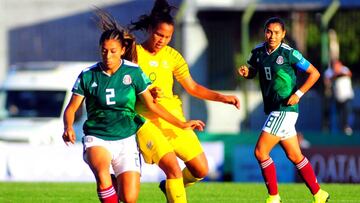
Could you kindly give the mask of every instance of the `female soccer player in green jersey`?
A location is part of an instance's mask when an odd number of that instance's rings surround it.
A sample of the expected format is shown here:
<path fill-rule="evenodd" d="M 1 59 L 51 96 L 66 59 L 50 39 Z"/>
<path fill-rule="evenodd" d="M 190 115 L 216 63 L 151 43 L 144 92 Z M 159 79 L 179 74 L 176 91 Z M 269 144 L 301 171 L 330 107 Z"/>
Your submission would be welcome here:
<path fill-rule="evenodd" d="M 255 77 L 258 71 L 264 106 L 264 110 L 268 117 L 264 124 L 263 128 L 255 148 L 255 155 L 260 165 L 269 195 L 266 201 L 268 203 L 277 203 L 281 202 L 277 186 L 276 172 L 274 163 L 269 155 L 271 151 L 276 144 L 280 143 L 287 156 L 296 167 L 299 173 L 314 196 L 314 203 L 322 203 L 328 200 L 329 194 L 323 190 L 321 190 L 312 167 L 307 158 L 302 155 L 297 138 L 295 126 L 298 116 L 298 103 L 300 99 L 316 82 L 320 76 L 316 68 L 310 63 L 296 50 L 282 42 L 286 34 L 285 25 L 282 19 L 274 17 L 267 20 L 264 27 L 265 37 L 265 42 L 259 45 L 252 50 L 248 63 L 250 67 L 243 65 L 238 69 L 238 73 L 245 78 L 251 78 Z M 308 77 L 304 83 L 298 89 L 296 86 L 296 71 L 299 70 L 307 73 Z"/>
<path fill-rule="evenodd" d="M 87 119 L 83 126 L 85 136 L 82 140 L 84 147 L 84 159 L 94 174 L 97 184 L 97 191 L 100 202 L 117 203 L 119 198 L 123 202 L 131 203 L 137 201 L 140 182 L 140 170 L 139 153 L 135 135 L 145 120 L 134 111 L 137 95 L 151 111 L 176 126 L 187 129 L 197 129 L 202 130 L 204 123 L 196 120 L 188 121 L 180 120 L 173 116 L 159 105 L 153 102 L 153 98 L 148 88 L 151 83 L 138 66 L 130 61 L 136 61 L 135 42 L 134 37 L 121 28 L 111 16 L 104 12 L 99 12 L 100 25 L 103 31 L 99 41 L 102 61 L 82 71 L 75 83 L 72 97 L 64 113 L 64 127 L 63 140 L 67 143 L 74 143 L 76 137 L 72 126 L 77 109 L 81 106 L 82 102 L 86 101 Z M 117 178 L 118 189 L 113 187 L 109 169 L 111 165 Z"/>
<path fill-rule="evenodd" d="M 150 15 L 142 15 L 138 21 L 132 23 L 131 30 L 141 30 L 147 32 L 147 39 L 142 43 L 137 45 L 138 63 L 143 71 L 152 81 L 151 91 L 157 102 L 179 119 L 184 120 L 183 112 L 180 98 L 173 93 L 174 77 L 189 94 L 198 98 L 226 103 L 239 108 L 240 104 L 238 98 L 232 95 L 225 95 L 208 89 L 200 85 L 194 81 L 190 74 L 187 63 L 178 51 L 168 45 L 171 40 L 174 30 L 174 20 L 171 14 L 170 14 L 174 7 L 170 6 L 166 0 L 156 0 Z M 140 147 L 146 163 L 156 163 L 165 173 L 167 177 L 166 181 L 161 182 L 160 187 L 166 194 L 168 201 L 173 202 L 185 202 L 186 199 L 179 200 L 176 194 L 186 193 L 184 187 L 191 185 L 205 177 L 208 172 L 208 165 L 206 156 L 196 135 L 192 130 L 184 130 L 172 125 L 151 112 L 142 103 L 137 103 L 136 110 L 155 126 L 150 127 L 145 125 L 138 134 Z M 185 162 L 186 167 L 181 171 L 179 166 L 173 164 L 175 155 Z M 146 144 L 149 142 L 153 143 L 153 148 L 148 148 Z M 148 133 L 156 131 L 158 136 L 152 134 Z"/>

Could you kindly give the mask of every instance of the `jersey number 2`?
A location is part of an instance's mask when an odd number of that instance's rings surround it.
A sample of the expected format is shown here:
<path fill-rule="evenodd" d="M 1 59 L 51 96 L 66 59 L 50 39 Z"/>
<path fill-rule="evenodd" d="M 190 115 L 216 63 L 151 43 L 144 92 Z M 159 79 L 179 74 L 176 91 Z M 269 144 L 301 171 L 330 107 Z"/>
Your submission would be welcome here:
<path fill-rule="evenodd" d="M 271 67 L 264 67 L 265 72 L 265 76 L 267 80 L 271 80 L 272 79 L 271 74 Z"/>
<path fill-rule="evenodd" d="M 117 102 L 114 101 L 111 101 L 111 99 L 115 97 L 115 92 L 113 88 L 109 89 L 106 89 L 106 94 L 107 92 L 106 97 L 106 104 L 109 105 L 113 105 Z"/>

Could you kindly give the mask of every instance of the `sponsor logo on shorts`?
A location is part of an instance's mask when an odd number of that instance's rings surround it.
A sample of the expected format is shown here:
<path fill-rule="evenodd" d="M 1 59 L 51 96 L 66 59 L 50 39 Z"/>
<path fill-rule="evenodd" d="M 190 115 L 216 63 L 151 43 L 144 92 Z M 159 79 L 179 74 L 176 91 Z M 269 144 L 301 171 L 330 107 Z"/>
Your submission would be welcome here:
<path fill-rule="evenodd" d="M 140 162 L 138 157 L 135 158 L 135 163 L 136 167 L 140 167 Z M 137 154 L 136 152 L 137 156 L 139 155 Z"/>
<path fill-rule="evenodd" d="M 153 147 L 153 144 L 150 140 L 149 142 L 147 142 L 146 146 L 150 151 Z"/>
<path fill-rule="evenodd" d="M 85 142 L 88 143 L 94 142 L 93 141 L 93 137 L 90 137 L 86 136 L 85 138 Z"/>

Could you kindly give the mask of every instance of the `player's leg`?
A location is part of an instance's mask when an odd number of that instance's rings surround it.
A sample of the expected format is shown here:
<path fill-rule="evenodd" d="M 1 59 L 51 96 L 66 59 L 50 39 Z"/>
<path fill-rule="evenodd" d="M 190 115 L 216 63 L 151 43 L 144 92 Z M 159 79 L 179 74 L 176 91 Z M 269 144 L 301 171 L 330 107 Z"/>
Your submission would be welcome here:
<path fill-rule="evenodd" d="M 118 192 L 119 198 L 121 202 L 128 203 L 134 203 L 137 201 L 140 188 L 140 155 L 137 144 L 135 135 L 126 138 L 121 140 L 116 141 L 112 141 L 112 146 L 111 144 L 110 149 L 113 155 L 112 165 L 114 173 L 117 178 Z"/>
<path fill-rule="evenodd" d="M 344 119 L 343 117 L 344 121 L 343 130 L 346 135 L 351 136 L 353 133 L 353 131 L 351 127 L 350 118 L 351 111 L 352 107 L 351 100 L 350 101 L 349 99 L 344 102 Z"/>
<path fill-rule="evenodd" d="M 119 195 L 119 186 L 117 182 L 119 182 L 117 180 L 117 176 L 116 178 L 115 174 L 111 173 L 113 174 L 109 174 L 111 175 L 112 184 L 117 194 Z"/>
<path fill-rule="evenodd" d="M 140 128 L 137 134 L 138 139 L 138 143 L 144 159 L 146 163 L 152 164 L 155 163 L 163 170 L 167 178 L 163 185 L 162 189 L 166 196 L 169 202 L 186 202 L 186 194 L 183 182 L 181 170 L 174 151 L 172 147 L 160 130 L 152 122 L 148 121 Z"/>
<path fill-rule="evenodd" d="M 109 169 L 111 161 L 111 156 L 109 151 L 103 146 L 103 141 L 97 138 L 90 136 L 84 136 L 84 146 L 85 150 L 84 157 L 85 162 L 88 164 L 94 175 L 97 183 L 97 190 L 98 196 L 100 201 L 104 203 L 118 203 L 118 197 L 112 184 L 110 173 Z"/>
<path fill-rule="evenodd" d="M 203 179 L 208 173 L 208 164 L 206 156 L 204 152 L 196 134 L 191 130 L 185 130 L 177 127 L 160 118 L 151 121 L 160 129 L 161 129 L 162 133 L 170 143 L 178 158 L 185 162 L 186 167 L 183 169 L 182 174 L 185 186 L 189 186 Z M 179 99 L 175 99 L 163 105 L 168 111 L 179 119 L 184 121 L 186 120 L 183 113 L 181 103 Z"/>
<path fill-rule="evenodd" d="M 160 159 L 160 160 L 158 164 L 159 166 L 164 172 L 166 176 L 165 187 L 166 194 L 168 202 L 187 202 L 185 189 L 184 187 L 182 175 L 180 166 L 179 165 L 176 156 L 174 152 L 170 152 L 166 154 Z M 162 190 L 165 188 L 161 188 Z"/>
<path fill-rule="evenodd" d="M 278 189 L 276 172 L 276 168 L 274 163 L 271 157 L 270 158 L 270 153 L 271 151 L 274 147 L 280 140 L 280 138 L 269 133 L 264 131 L 262 131 L 256 144 L 254 153 L 256 158 L 257 159 L 261 169 L 262 175 L 268 191 L 269 196 L 267 202 L 280 202 L 280 199 Z"/>
<path fill-rule="evenodd" d="M 184 182 L 184 186 L 187 187 L 192 185 L 206 177 L 209 171 L 207 159 L 200 142 L 196 134 L 191 130 L 185 130 L 177 128 L 171 125 L 170 127 L 162 130 L 166 132 L 165 135 L 167 136 L 171 136 L 170 143 L 173 147 L 176 154 L 181 160 L 183 160 L 186 166 L 182 171 L 182 174 Z"/>
<path fill-rule="evenodd" d="M 288 158 L 293 162 L 297 169 L 299 174 L 302 178 L 306 184 L 306 185 L 314 196 L 314 199 L 324 199 L 324 201 L 320 201 L 320 202 L 324 202 L 328 199 L 329 195 L 324 191 L 321 191 L 320 186 L 317 181 L 316 176 L 313 169 L 311 164 L 307 158 L 301 153 L 301 150 L 298 141 L 297 136 L 293 136 L 289 138 L 281 141 L 281 145 L 283 148 Z"/>
<path fill-rule="evenodd" d="M 128 203 L 136 203 L 138 198 L 138 196 L 140 189 L 140 174 L 139 172 L 131 171 L 127 171 L 123 173 L 122 173 L 117 177 L 119 186 L 119 195 L 121 202 Z"/>
<path fill-rule="evenodd" d="M 207 176 L 209 170 L 208 165 L 207 159 L 204 152 L 203 152 L 197 156 L 189 161 L 185 162 L 186 167 L 182 170 L 183 177 L 184 181 L 184 186 L 187 187 L 192 185 L 206 177 L 206 174 Z"/>
<path fill-rule="evenodd" d="M 320 187 L 317 182 L 315 174 L 311 165 L 307 158 L 302 155 L 301 151 L 297 137 L 297 133 L 295 127 L 298 115 L 296 112 L 285 112 L 283 121 L 279 128 L 278 135 L 282 138 L 280 143 L 285 152 L 287 156 L 296 166 L 300 175 L 303 179 L 310 190 L 314 197 L 318 197 L 320 195 L 315 196 L 320 191 Z M 325 196 L 321 195 L 321 199 Z M 324 202 L 323 200 L 319 202 Z M 328 198 L 326 197 L 325 201 Z"/>
<path fill-rule="evenodd" d="M 269 195 L 266 202 L 276 203 L 281 201 L 279 195 L 277 183 L 276 168 L 274 163 L 270 155 L 271 151 L 274 147 L 282 138 L 282 136 L 288 132 L 287 127 L 287 112 L 275 111 L 270 113 L 268 117 L 263 126 L 262 131 L 255 147 L 255 156 L 258 161 L 261 168 L 262 173 Z"/>

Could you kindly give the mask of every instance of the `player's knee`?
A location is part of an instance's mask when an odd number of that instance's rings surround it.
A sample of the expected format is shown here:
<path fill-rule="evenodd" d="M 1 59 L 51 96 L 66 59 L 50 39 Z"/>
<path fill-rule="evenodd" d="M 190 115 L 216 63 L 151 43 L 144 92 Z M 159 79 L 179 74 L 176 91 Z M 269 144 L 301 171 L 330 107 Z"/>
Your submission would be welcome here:
<path fill-rule="evenodd" d="M 255 156 L 257 160 L 261 160 L 261 153 L 259 149 L 257 148 L 255 148 L 254 152 L 254 156 Z"/>
<path fill-rule="evenodd" d="M 196 178 L 201 179 L 205 178 L 208 174 L 209 173 L 209 169 L 207 168 L 206 168 L 201 171 L 200 172 L 198 175 L 197 177 L 196 175 Z"/>
<path fill-rule="evenodd" d="M 194 177 L 198 179 L 202 179 L 206 177 L 208 175 L 209 171 L 208 165 L 205 164 L 200 167 L 196 168 L 196 170 L 192 170 L 191 173 Z"/>
<path fill-rule="evenodd" d="M 180 167 L 177 161 L 175 153 L 168 153 L 160 159 L 158 166 L 159 164 L 159 166 L 163 171 L 168 179 L 179 178 L 183 177 L 182 176 L 181 168 Z"/>
<path fill-rule="evenodd" d="M 299 163 L 303 158 L 304 156 L 300 153 L 294 153 L 290 154 L 287 154 L 288 159 L 295 164 Z"/>
<path fill-rule="evenodd" d="M 101 172 L 97 174 L 96 175 L 97 183 L 99 188 L 102 189 L 108 188 L 108 187 L 112 185 L 112 182 L 110 177 L 109 179 L 109 174 L 108 174 L 105 172 Z"/>
<path fill-rule="evenodd" d="M 180 168 L 174 167 L 169 167 L 165 170 L 164 171 L 165 175 L 166 173 L 167 178 L 171 178 L 169 179 L 176 178 L 181 178 L 182 176 L 182 174 Z"/>
<path fill-rule="evenodd" d="M 259 148 L 255 148 L 254 153 L 254 155 L 258 161 L 263 161 L 269 158 L 269 155 L 270 154 L 266 153 L 260 149 Z"/>
<path fill-rule="evenodd" d="M 135 194 L 126 194 L 122 197 L 120 197 L 121 201 L 121 202 L 128 203 L 136 203 L 137 201 L 137 195 Z"/>

